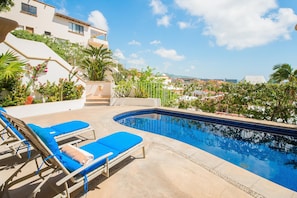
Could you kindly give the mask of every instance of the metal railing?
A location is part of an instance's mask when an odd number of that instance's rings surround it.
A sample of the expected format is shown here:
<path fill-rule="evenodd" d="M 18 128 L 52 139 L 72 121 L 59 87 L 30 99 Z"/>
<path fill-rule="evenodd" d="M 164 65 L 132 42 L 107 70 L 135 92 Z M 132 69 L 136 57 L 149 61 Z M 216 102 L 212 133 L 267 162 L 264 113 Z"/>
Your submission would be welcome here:
<path fill-rule="evenodd" d="M 136 82 L 138 83 L 128 84 L 125 86 L 116 86 L 114 90 L 114 97 L 124 97 L 145 98 L 159 98 L 161 101 L 161 105 L 164 106 L 172 106 L 175 104 L 178 97 L 178 93 L 177 95 L 172 89 L 168 89 L 165 85 L 161 83 L 147 82 Z"/>

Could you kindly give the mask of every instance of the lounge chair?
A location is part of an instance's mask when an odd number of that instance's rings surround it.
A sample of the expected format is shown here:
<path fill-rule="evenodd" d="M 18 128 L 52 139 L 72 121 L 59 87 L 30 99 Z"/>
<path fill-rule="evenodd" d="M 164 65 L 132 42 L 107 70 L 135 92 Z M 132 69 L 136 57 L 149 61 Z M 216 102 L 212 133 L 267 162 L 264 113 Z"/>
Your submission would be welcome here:
<path fill-rule="evenodd" d="M 134 152 L 142 147 L 143 158 L 145 158 L 145 152 L 143 140 L 140 136 L 125 132 L 117 132 L 80 147 L 79 149 L 90 154 L 95 159 L 91 159 L 89 164 L 82 165 L 76 157 L 66 153 L 65 149 L 60 149 L 57 143 L 50 133 L 39 127 L 30 127 L 24 122 L 7 114 L 3 113 L 5 117 L 9 120 L 40 154 L 44 160 L 42 161 L 48 166 L 46 167 L 52 169 L 51 173 L 46 176 L 42 175 L 42 169 L 40 169 L 40 164 L 36 163 L 40 174 L 38 174 L 43 181 L 38 185 L 32 193 L 32 197 L 35 197 L 37 193 L 41 190 L 41 188 L 51 176 L 61 170 L 66 175 L 55 184 L 58 186 L 64 185 L 65 189 L 64 191 L 57 195 L 57 197 L 70 197 L 70 194 L 79 188 L 86 187 L 88 181 L 90 181 L 102 174 L 109 177 L 109 169 L 128 157 Z M 6 181 L 3 185 L 1 191 L 2 193 L 7 192 L 10 187 L 16 183 L 13 179 L 21 170 L 24 165 L 17 170 Z M 28 178 L 28 176 L 24 176 L 24 180 Z M 24 181 L 21 179 L 16 179 L 19 181 Z"/>
<path fill-rule="evenodd" d="M 28 143 L 23 136 L 5 117 L 2 113 L 2 112 L 6 113 L 6 112 L 1 106 L 0 109 L 0 124 L 3 128 L 0 132 L 0 136 L 1 140 L 0 145 L 6 145 L 13 155 L 18 155 L 16 156 L 21 157 L 20 153 L 18 151 L 24 146 L 29 148 L 29 144 Z M 89 124 L 89 123 L 79 120 L 73 120 L 71 121 L 65 122 L 54 125 L 47 127 L 43 127 L 43 129 L 51 133 L 57 141 L 61 141 L 75 136 L 78 136 L 84 133 L 92 131 L 94 139 L 96 139 L 95 131 Z M 40 126 L 33 124 L 27 124 L 31 127 L 40 127 Z"/>

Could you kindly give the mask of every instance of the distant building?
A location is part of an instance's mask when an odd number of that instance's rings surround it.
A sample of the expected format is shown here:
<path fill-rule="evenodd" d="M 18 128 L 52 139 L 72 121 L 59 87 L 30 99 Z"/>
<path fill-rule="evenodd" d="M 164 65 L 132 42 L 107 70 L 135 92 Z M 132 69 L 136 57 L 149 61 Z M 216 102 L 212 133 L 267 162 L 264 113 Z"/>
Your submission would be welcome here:
<path fill-rule="evenodd" d="M 258 84 L 265 83 L 267 82 L 264 77 L 265 76 L 245 76 L 241 81 L 241 82 L 245 82 L 253 84 Z"/>
<path fill-rule="evenodd" d="M 233 83 L 237 83 L 237 79 L 225 79 L 224 81 L 226 82 Z"/>
<path fill-rule="evenodd" d="M 237 83 L 237 79 L 200 79 L 200 80 L 208 82 L 206 81 L 214 81 L 212 80 L 225 82 L 232 83 Z"/>
<path fill-rule="evenodd" d="M 16 21 L 19 25 L 16 29 L 26 30 L 32 33 L 42 35 L 46 35 L 63 40 L 67 40 L 71 42 L 80 44 L 84 46 L 91 45 L 97 47 L 104 45 L 104 47 L 108 48 L 107 35 L 107 31 L 91 26 L 91 24 L 68 16 L 60 13 L 57 13 L 55 7 L 52 6 L 37 0 L 14 0 L 14 5 L 9 12 L 1 12 L 0 17 L 2 17 Z"/>
<path fill-rule="evenodd" d="M 162 79 L 164 84 L 167 85 L 171 83 L 172 81 L 170 77 L 165 74 L 161 74 L 163 75 L 157 77 L 158 79 Z"/>

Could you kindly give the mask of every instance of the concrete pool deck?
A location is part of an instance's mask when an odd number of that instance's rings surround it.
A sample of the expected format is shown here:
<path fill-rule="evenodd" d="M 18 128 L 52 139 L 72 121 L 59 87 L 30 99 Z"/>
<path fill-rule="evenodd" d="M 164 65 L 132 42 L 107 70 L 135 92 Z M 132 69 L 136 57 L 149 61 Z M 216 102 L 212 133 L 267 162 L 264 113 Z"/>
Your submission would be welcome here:
<path fill-rule="evenodd" d="M 74 119 L 78 119 L 86 121 L 90 123 L 96 131 L 97 138 L 103 137 L 116 131 L 128 131 L 142 136 L 145 142 L 146 154 L 146 159 L 141 159 L 141 153 L 135 153 L 134 158 L 128 158 L 117 166 L 111 169 L 111 177 L 107 178 L 102 176 L 89 183 L 89 191 L 86 197 L 108 197 L 112 198 L 123 197 L 131 198 L 148 197 L 171 197 L 176 198 L 183 197 L 207 197 L 211 198 L 224 197 L 269 197 L 273 198 L 286 197 L 290 198 L 297 197 L 297 192 L 292 191 L 247 171 L 206 152 L 186 144 L 169 138 L 135 129 L 130 128 L 113 121 L 113 117 L 117 114 L 133 110 L 144 109 L 148 107 L 116 106 L 87 106 L 82 109 L 44 115 L 22 118 L 28 123 L 33 123 L 45 126 Z M 13 186 L 9 191 L 11 197 L 26 197 L 30 194 L 30 190 L 39 183 L 33 179 L 32 181 Z M 8 160 L 0 158 L 0 184 L 20 165 L 13 164 L 9 167 L 9 163 L 16 161 L 16 157 Z M 61 190 L 55 187 L 55 177 L 37 194 L 37 197 L 50 197 Z M 83 194 L 83 189 L 73 194 L 73 197 L 81 197 Z M 34 163 L 21 173 L 35 169 Z M 57 178 L 62 176 L 57 174 Z"/>

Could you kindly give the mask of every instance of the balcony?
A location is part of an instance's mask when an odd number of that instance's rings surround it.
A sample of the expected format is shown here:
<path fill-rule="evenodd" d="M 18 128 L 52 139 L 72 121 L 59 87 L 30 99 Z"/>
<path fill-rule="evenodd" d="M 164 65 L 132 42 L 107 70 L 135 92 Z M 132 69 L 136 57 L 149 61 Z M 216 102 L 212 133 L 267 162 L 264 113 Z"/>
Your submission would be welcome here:
<path fill-rule="evenodd" d="M 93 46 L 94 47 L 100 47 L 102 45 L 106 48 L 108 48 L 108 41 L 96 38 L 91 38 L 88 40 L 88 44 Z"/>

